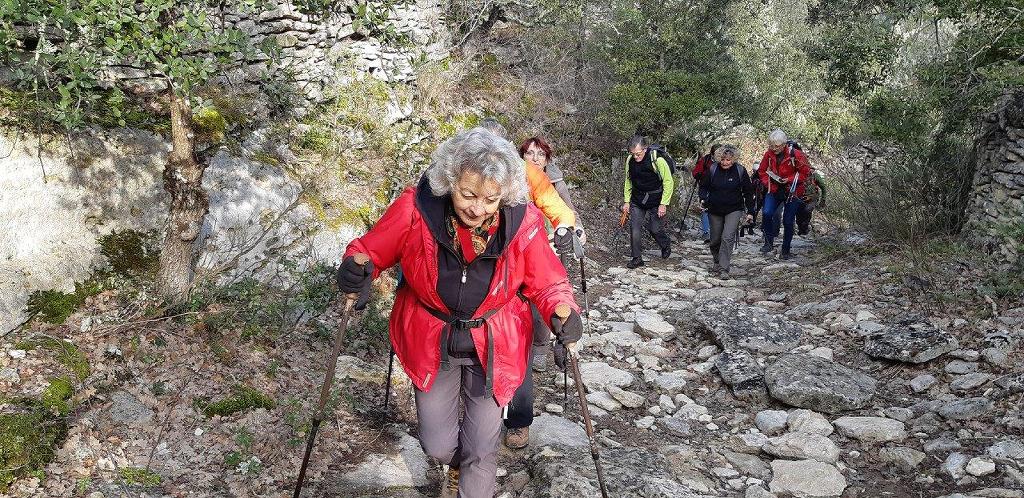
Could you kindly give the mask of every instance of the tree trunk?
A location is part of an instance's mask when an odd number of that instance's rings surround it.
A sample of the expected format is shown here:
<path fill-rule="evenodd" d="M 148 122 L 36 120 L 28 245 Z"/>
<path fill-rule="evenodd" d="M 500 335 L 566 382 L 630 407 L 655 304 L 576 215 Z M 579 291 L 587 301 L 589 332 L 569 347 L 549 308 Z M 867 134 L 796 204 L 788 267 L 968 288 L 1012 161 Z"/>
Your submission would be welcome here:
<path fill-rule="evenodd" d="M 197 161 L 195 153 L 195 135 L 191 118 L 191 108 L 186 98 L 172 94 L 170 99 L 172 147 L 163 175 L 164 187 L 170 196 L 169 219 L 161 252 L 157 281 L 158 292 L 165 298 L 176 300 L 186 296 L 192 283 L 198 252 L 197 243 L 204 217 L 208 211 L 208 198 L 202 186 L 202 178 L 206 166 Z"/>

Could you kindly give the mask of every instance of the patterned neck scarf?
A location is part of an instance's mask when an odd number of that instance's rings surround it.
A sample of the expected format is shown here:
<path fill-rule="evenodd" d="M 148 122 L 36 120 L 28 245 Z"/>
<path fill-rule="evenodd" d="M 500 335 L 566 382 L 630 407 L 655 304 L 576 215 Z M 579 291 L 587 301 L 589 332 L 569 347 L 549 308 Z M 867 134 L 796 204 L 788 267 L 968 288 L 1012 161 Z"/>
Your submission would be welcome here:
<path fill-rule="evenodd" d="M 493 215 L 483 222 L 480 226 L 473 228 L 465 227 L 453 212 L 449 212 L 447 228 L 448 233 L 452 238 L 455 245 L 461 247 L 463 254 L 468 262 L 484 252 L 491 237 L 497 232 L 499 216 L 499 212 L 497 210 Z"/>

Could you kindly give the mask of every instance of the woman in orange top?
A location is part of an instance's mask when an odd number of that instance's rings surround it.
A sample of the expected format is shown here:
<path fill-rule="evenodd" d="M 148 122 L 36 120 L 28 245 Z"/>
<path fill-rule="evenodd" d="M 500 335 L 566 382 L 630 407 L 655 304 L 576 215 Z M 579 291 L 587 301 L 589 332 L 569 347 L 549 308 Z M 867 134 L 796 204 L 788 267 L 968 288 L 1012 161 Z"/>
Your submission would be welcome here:
<path fill-rule="evenodd" d="M 549 221 L 555 229 L 554 242 L 555 249 L 559 256 L 563 257 L 573 252 L 573 233 L 577 231 L 577 218 L 574 209 L 563 199 L 542 167 L 534 162 L 526 160 L 526 175 L 531 199 Z M 480 126 L 495 134 L 508 140 L 509 135 L 504 127 L 496 119 L 488 117 L 481 121 Z M 583 240 L 582 230 L 577 235 Z"/>

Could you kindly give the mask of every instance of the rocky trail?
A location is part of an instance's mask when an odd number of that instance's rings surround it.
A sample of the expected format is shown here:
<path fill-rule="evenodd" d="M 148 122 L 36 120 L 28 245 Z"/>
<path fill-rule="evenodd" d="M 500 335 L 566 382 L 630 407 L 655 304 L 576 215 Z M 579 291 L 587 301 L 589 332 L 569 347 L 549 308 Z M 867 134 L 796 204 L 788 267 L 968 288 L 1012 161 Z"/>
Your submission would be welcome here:
<path fill-rule="evenodd" d="M 1020 365 L 1024 308 L 995 310 L 982 320 L 951 307 L 919 315 L 914 288 L 900 282 L 888 268 L 852 258 L 831 258 L 810 239 L 796 239 L 794 262 L 766 260 L 753 236 L 740 239 L 731 280 L 709 275 L 711 257 L 702 241 L 676 236 L 673 257 L 663 260 L 650 250 L 645 268 L 626 270 L 618 248 L 591 247 L 587 262 L 590 279 L 589 333 L 580 343 L 580 365 L 611 497 L 781 496 L 1024 496 L 1024 370 Z M 13 496 L 289 496 L 330 342 L 302 328 L 269 344 L 248 344 L 231 334 L 211 335 L 200 322 L 128 319 L 114 297 L 102 293 L 60 327 L 38 327 L 19 338 L 7 338 L 0 356 L 0 383 L 6 396 L 44 396 L 53 389 L 55 377 L 66 376 L 79 388 L 64 408 L 66 437 L 43 474 L 19 478 L 8 490 Z M 390 413 L 381 412 L 388 354 L 362 345 L 357 331 L 339 362 L 333 419 L 321 427 L 304 496 L 437 497 L 440 472 L 419 449 L 409 383 L 396 367 Z M 600 495 L 574 389 L 565 400 L 561 373 L 553 369 L 535 375 L 538 392 L 529 448 L 500 451 L 498 497 L 591 497 Z M 44 338 L 72 337 L 78 348 Z M 232 413 L 232 402 L 247 409 Z"/>

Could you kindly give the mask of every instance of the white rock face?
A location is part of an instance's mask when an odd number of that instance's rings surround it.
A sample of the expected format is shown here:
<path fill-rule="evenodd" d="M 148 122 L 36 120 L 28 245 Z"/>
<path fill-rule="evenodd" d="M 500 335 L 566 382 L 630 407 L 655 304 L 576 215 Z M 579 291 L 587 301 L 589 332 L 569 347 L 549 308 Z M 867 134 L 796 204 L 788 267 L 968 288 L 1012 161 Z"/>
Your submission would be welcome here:
<path fill-rule="evenodd" d="M 115 231 L 129 229 L 147 231 L 159 228 L 165 219 L 161 175 L 168 147 L 164 141 L 151 133 L 131 130 L 118 130 L 75 141 L 76 154 L 72 156 L 65 148 L 37 155 L 36 144 L 25 137 L 0 135 L 0 151 L 11 154 L 3 159 L 0 177 L 0 324 L 0 334 L 25 320 L 24 308 L 31 291 L 53 289 L 65 292 L 74 292 L 74 282 L 85 280 L 103 260 L 97 238 Z"/>
<path fill-rule="evenodd" d="M 833 465 L 811 460 L 794 461 L 782 460 L 776 460 L 771 463 L 773 478 L 769 485 L 769 490 L 779 496 L 812 497 L 831 497 L 840 496 L 847 486 L 844 476 Z"/>

